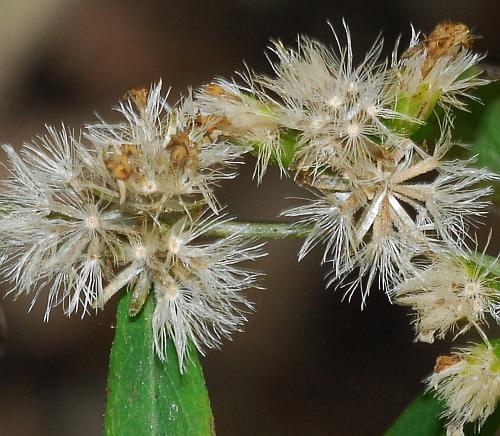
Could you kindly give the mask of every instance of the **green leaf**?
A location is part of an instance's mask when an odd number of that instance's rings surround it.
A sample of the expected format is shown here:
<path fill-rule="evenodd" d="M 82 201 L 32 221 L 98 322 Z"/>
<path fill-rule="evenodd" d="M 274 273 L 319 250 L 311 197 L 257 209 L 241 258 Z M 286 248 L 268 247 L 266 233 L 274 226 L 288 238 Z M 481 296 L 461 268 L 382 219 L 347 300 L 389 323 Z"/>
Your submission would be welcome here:
<path fill-rule="evenodd" d="M 484 115 L 479 122 L 479 127 L 473 145 L 472 152 L 478 155 L 478 164 L 487 168 L 500 175 L 500 98 L 491 102 L 485 111 Z M 497 203 L 500 202 L 500 181 L 493 184 L 495 190 L 494 199 Z"/>
<path fill-rule="evenodd" d="M 442 423 L 438 417 L 442 410 L 440 402 L 431 395 L 419 395 L 402 413 L 395 422 L 385 434 L 385 436 L 441 436 L 446 434 Z"/>
<path fill-rule="evenodd" d="M 104 436 L 163 436 L 167 435 L 178 436 L 207 436 L 215 434 L 212 413 L 201 367 L 194 346 L 189 352 L 191 360 L 186 363 L 186 372 L 180 375 L 175 347 L 170 340 L 167 352 L 168 360 L 162 363 L 154 353 L 151 320 L 154 308 L 154 300 L 150 294 L 138 316 L 131 318 L 128 314 L 130 296 L 125 292 L 118 304 L 116 331 L 110 358 L 106 408 L 104 420 Z"/>
<path fill-rule="evenodd" d="M 474 144 L 482 127 L 483 120 L 486 116 L 489 110 L 490 106 L 500 99 L 500 83 L 495 82 L 472 91 L 475 100 L 469 100 L 466 106 L 467 110 L 454 109 L 451 114 L 453 119 L 453 127 L 452 131 L 454 140 L 469 144 Z M 433 115 L 428 118 L 425 124 L 421 125 L 417 131 L 411 134 L 411 138 L 418 143 L 425 141 L 432 143 L 438 139 L 441 133 L 440 124 L 447 115 L 441 106 L 435 106 Z M 471 153 L 464 149 L 459 157 L 465 157 Z"/>
<path fill-rule="evenodd" d="M 474 91 L 473 94 L 477 100 L 470 101 L 467 105 L 468 111 L 456 110 L 455 113 L 456 117 L 454 123 L 454 137 L 466 143 L 475 143 L 483 127 L 483 120 L 487 117 L 491 107 L 500 99 L 500 82 L 493 82 Z"/>
<path fill-rule="evenodd" d="M 431 394 L 424 394 L 418 396 L 401 414 L 391 427 L 386 432 L 383 436 L 446 436 L 445 422 L 438 417 L 443 411 L 442 403 Z M 465 436 L 495 436 L 500 428 L 500 408 L 496 408 L 498 409 L 489 417 L 479 433 L 475 432 L 473 424 L 466 425 L 465 430 Z"/>
<path fill-rule="evenodd" d="M 476 152 L 479 153 L 479 161 L 493 170 L 500 173 L 500 99 L 490 104 L 482 121 L 474 146 Z"/>

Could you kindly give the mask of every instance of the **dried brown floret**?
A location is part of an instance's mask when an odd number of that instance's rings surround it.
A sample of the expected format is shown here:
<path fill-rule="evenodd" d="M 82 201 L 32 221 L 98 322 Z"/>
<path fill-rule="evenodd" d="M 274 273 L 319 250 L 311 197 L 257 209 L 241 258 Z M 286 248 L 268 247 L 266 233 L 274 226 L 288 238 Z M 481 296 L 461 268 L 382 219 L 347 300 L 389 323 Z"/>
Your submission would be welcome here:
<path fill-rule="evenodd" d="M 435 366 L 434 367 L 433 371 L 434 373 L 438 373 L 460 362 L 461 358 L 457 355 L 442 355 L 437 357 Z"/>

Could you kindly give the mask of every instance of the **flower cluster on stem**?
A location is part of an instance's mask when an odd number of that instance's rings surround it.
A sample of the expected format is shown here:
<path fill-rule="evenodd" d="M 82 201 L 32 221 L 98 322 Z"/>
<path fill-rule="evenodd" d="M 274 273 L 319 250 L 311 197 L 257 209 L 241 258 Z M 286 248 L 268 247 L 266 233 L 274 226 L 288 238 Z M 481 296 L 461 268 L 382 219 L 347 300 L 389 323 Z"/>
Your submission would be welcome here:
<path fill-rule="evenodd" d="M 5 259 L 0 269 L 13 286 L 11 292 L 16 297 L 25 294 L 34 296 L 32 306 L 43 294 L 47 295 L 45 317 L 48 321 L 51 310 L 60 304 L 67 315 L 79 312 L 84 315 L 93 308 L 101 307 L 116 293 L 126 286 L 131 294 L 130 315 L 138 315 L 150 291 L 154 292 L 156 307 L 152 321 L 157 355 L 164 360 L 167 340 L 174 341 L 182 371 L 190 341 L 198 350 L 219 345 L 222 338 L 241 328 L 251 304 L 242 293 L 246 289 L 255 285 L 258 274 L 237 265 L 243 261 L 253 260 L 262 255 L 261 246 L 239 232 L 214 240 L 207 239 L 207 235 L 216 225 L 226 221 L 212 189 L 220 180 L 235 177 L 235 167 L 246 148 L 219 140 L 212 117 L 200 115 L 189 95 L 172 109 L 167 103 L 159 83 L 148 90 L 132 91 L 117 108 L 124 120 L 115 124 L 102 121 L 88 125 L 82 135 L 63 127 L 60 132 L 49 126 L 47 135 L 23 146 L 20 155 L 10 146 L 3 147 L 10 161 L 10 178 L 4 182 L 0 205 L 4 213 L 0 220 L 0 247 Z"/>
<path fill-rule="evenodd" d="M 324 245 L 323 263 L 329 265 L 328 285 L 343 286 L 349 300 L 360 291 L 362 308 L 374 284 L 385 291 L 390 300 L 414 309 L 417 340 L 430 342 L 452 331 L 458 335 L 473 326 L 487 342 L 483 328 L 489 318 L 499 322 L 499 289 L 492 268 L 476 263 L 467 245 L 471 225 L 486 213 L 487 197 L 492 191 L 487 182 L 498 178 L 497 174 L 475 167 L 475 158 L 459 159 L 453 152 L 462 145 L 453 139 L 453 110 L 467 110 L 467 101 L 475 98 L 471 90 L 488 82 L 481 77 L 478 64 L 484 57 L 471 50 L 473 36 L 465 24 L 443 21 L 428 36 L 414 30 L 408 47 L 402 50 L 397 43 L 390 60 L 382 58 L 383 42 L 379 37 L 360 62 L 356 63 L 348 27 L 344 22 L 345 39 L 334 31 L 334 48 L 305 36 L 298 37 L 297 47 L 289 48 L 277 40 L 269 47 L 273 75 L 256 74 L 250 70 L 241 75 L 242 83 L 220 80 L 205 87 L 197 93 L 202 109 L 224 120 L 223 132 L 236 144 L 242 139 L 252 145 L 258 157 L 255 174 L 261 183 L 268 164 L 277 159 L 283 172 L 310 191 L 313 196 L 282 214 L 295 219 L 295 225 L 312 228 L 299 253 L 299 260 L 318 245 Z M 492 408 L 476 406 L 483 414 L 468 415 L 462 419 L 464 411 L 450 400 L 447 415 L 451 428 L 477 418 L 481 424 Z M 440 111 L 439 126 L 441 133 L 437 140 L 418 140 L 415 134 L 431 117 L 438 107 Z M 446 390 L 436 383 L 438 395 L 447 397 L 456 391 Z M 484 397 L 471 394 L 470 401 L 485 401 Z M 498 385 L 492 385 L 493 399 L 498 395 Z M 287 139 L 291 136 L 295 138 L 293 147 Z"/>
<path fill-rule="evenodd" d="M 441 359 L 427 383 L 445 403 L 449 434 L 459 434 L 466 423 L 476 421 L 479 428 L 494 409 L 500 394 L 498 344 L 489 340 L 484 330 L 489 320 L 500 321 L 500 295 L 495 263 L 485 263 L 485 253 L 477 259 L 467 246 L 471 226 L 486 213 L 491 180 L 498 179 L 498 174 L 476 167 L 476 158 L 460 159 L 454 153 L 462 145 L 453 139 L 453 110 L 466 110 L 475 88 L 486 84 L 477 65 L 484 57 L 471 50 L 473 36 L 463 23 L 443 22 L 427 35 L 414 31 L 407 49 L 396 45 L 389 60 L 383 57 L 383 40 L 379 37 L 359 63 L 355 59 L 349 29 L 344 23 L 344 38 L 333 30 L 334 48 L 302 35 L 293 49 L 276 40 L 270 47 L 272 75 L 258 74 L 247 68 L 238 81 L 219 80 L 205 85 L 170 108 L 161 92 L 161 84 L 128 93 L 117 108 L 123 118 L 119 123 L 98 122 L 88 125 L 82 133 L 48 127 L 46 135 L 16 151 L 10 146 L 4 147 L 10 163 L 10 175 L 0 196 L 0 249 L 4 259 L 0 269 L 12 285 L 12 295 L 32 294 L 34 303 L 44 292 L 47 296 L 46 320 L 54 306 L 62 305 L 66 315 L 103 306 L 125 286 L 131 294 L 130 315 L 137 316 L 150 292 L 157 302 L 152 321 L 155 351 L 165 360 L 167 340 L 175 344 L 182 372 L 190 342 L 199 350 L 219 346 L 221 339 L 240 329 L 251 306 L 242 291 L 255 285 L 258 274 L 238 265 L 262 256 L 261 245 L 248 235 L 274 236 L 274 225 L 238 226 L 226 219 L 213 191 L 221 180 L 233 178 L 243 155 L 249 151 L 258 157 L 254 175 L 261 184 L 269 165 L 275 165 L 312 194 L 282 214 L 293 219 L 295 234 L 306 237 L 298 255 L 299 261 L 317 246 L 324 245 L 323 263 L 329 266 L 328 285 L 343 287 L 349 299 L 360 293 L 362 307 L 376 284 L 394 303 L 412 307 L 417 340 L 431 342 L 452 332 L 457 336 L 473 327 L 484 341 Z M 440 110 L 438 139 L 418 140 L 415 134 L 436 113 Z"/>

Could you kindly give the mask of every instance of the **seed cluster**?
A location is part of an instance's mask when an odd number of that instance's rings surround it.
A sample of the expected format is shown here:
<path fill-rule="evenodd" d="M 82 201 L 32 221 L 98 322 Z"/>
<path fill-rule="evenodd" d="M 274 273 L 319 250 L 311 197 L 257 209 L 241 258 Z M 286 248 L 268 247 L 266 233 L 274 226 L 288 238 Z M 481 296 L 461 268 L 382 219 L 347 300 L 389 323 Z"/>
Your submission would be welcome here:
<path fill-rule="evenodd" d="M 77 135 L 64 127 L 59 131 L 49 127 L 48 134 L 32 144 L 25 144 L 19 156 L 9 145 L 5 147 L 11 166 L 9 179 L 5 181 L 0 201 L 4 214 L 0 220 L 0 247 L 7 260 L 1 266 L 2 272 L 13 285 L 12 293 L 16 297 L 22 294 L 33 295 L 33 305 L 45 287 L 47 294 L 46 320 L 55 306 L 62 305 L 67 316 L 80 311 L 83 317 L 91 308 L 101 307 L 120 289 L 128 287 L 131 296 L 130 315 L 138 315 L 150 291 L 154 292 L 156 307 L 152 321 L 157 354 L 164 360 L 167 338 L 175 343 L 182 372 L 188 347 L 191 342 L 199 349 L 218 346 L 222 338 L 241 328 L 251 304 L 242 294 L 245 289 L 255 286 L 256 273 L 238 266 L 241 261 L 252 260 L 262 255 L 259 245 L 237 233 L 215 241 L 206 239 L 211 230 L 225 219 L 214 196 L 213 187 L 220 180 L 235 177 L 234 166 L 247 148 L 226 143 L 214 132 L 212 119 L 200 115 L 189 96 L 172 109 L 161 94 L 161 83 L 148 90 L 132 92 L 117 108 L 124 120 L 116 125 L 103 121 L 87 126 L 83 134 Z"/>
<path fill-rule="evenodd" d="M 258 156 L 256 174 L 261 182 L 267 166 L 273 159 L 280 162 L 282 170 L 312 192 L 313 197 L 282 214 L 296 219 L 297 225 L 313 227 L 299 253 L 299 260 L 317 245 L 324 244 L 323 263 L 329 265 L 328 285 L 343 285 L 349 300 L 361 290 L 361 306 L 365 305 L 370 290 L 376 282 L 392 301 L 413 308 L 417 340 L 432 342 L 452 330 L 458 335 L 474 326 L 487 344 L 488 340 L 483 330 L 489 318 L 500 321 L 498 279 L 493 273 L 495 265 L 476 265 L 472 253 L 466 245 L 470 225 L 486 213 L 486 197 L 492 190 L 485 182 L 499 178 L 492 172 L 474 167 L 475 159 L 462 160 L 452 156 L 458 145 L 452 138 L 453 110 L 465 110 L 473 88 L 486 84 L 477 65 L 483 57 L 471 50 L 473 37 L 465 24 L 447 22 L 439 24 L 427 37 L 413 30 L 409 47 L 403 50 L 396 46 L 389 62 L 381 57 L 383 41 L 378 38 L 360 63 L 355 63 L 349 31 L 345 25 L 345 42 L 334 32 L 336 45 L 333 49 L 308 37 L 299 37 L 297 48 L 288 48 L 278 40 L 270 46 L 273 75 L 256 74 L 250 71 L 241 75 L 243 84 L 221 80 L 200 91 L 199 100 L 205 111 L 224 118 L 226 135 L 252 143 Z M 489 397 L 474 394 L 462 401 L 448 401 L 449 428 L 459 433 L 466 422 L 478 420 L 481 425 L 500 395 L 500 386 L 492 384 Z M 441 135 L 437 141 L 417 141 L 414 134 L 425 124 L 439 105 L 444 113 L 439 124 Z M 435 388 L 444 399 L 460 390 L 450 389 L 437 374 Z M 474 414 L 465 410 L 469 401 L 477 401 Z M 472 376 L 459 383 L 475 383 Z M 289 136 L 296 138 L 290 148 Z"/>
<path fill-rule="evenodd" d="M 4 258 L 0 270 L 12 285 L 12 295 L 32 294 L 34 303 L 44 292 L 47 296 L 46 320 L 54 307 L 62 304 L 66 315 L 101 307 L 124 287 L 130 292 L 129 316 L 136 316 L 151 292 L 157 304 L 151 321 L 155 348 L 160 359 L 166 359 L 166 343 L 173 340 L 183 372 L 190 342 L 199 350 L 220 345 L 221 339 L 240 329 L 251 306 L 242 291 L 255 286 L 258 275 L 239 264 L 262 256 L 261 245 L 245 236 L 245 227 L 224 237 L 212 237 L 226 221 L 213 189 L 223 180 L 233 178 L 243 155 L 251 152 L 258 158 L 254 174 L 260 184 L 271 163 L 312 193 L 312 197 L 284 212 L 300 229 L 311 228 L 298 255 L 300 260 L 319 244 L 325 246 L 322 262 L 329 267 L 328 285 L 343 286 L 350 300 L 360 290 L 362 308 L 375 282 L 395 303 L 412 307 L 417 340 L 431 342 L 453 331 L 457 336 L 474 326 L 485 342 L 440 358 L 428 384 L 447 405 L 448 434 L 461 434 L 465 423 L 475 421 L 481 426 L 500 398 L 498 343 L 487 338 L 483 329 L 490 318 L 500 322 L 500 294 L 495 262 L 488 263 L 485 253 L 478 257 L 467 247 L 470 225 L 485 214 L 491 188 L 485 182 L 500 178 L 488 170 L 475 167 L 476 159 L 457 159 L 453 154 L 459 145 L 452 138 L 453 110 L 466 110 L 474 88 L 489 83 L 481 77 L 478 64 L 484 57 L 472 51 L 473 36 L 463 23 L 442 22 L 427 36 L 413 30 L 408 48 L 395 47 L 389 60 L 382 57 L 383 40 L 377 39 L 362 61 L 355 63 L 349 30 L 345 24 L 345 41 L 334 31 L 334 49 L 308 37 L 299 37 L 297 47 L 290 48 L 276 40 L 270 47 L 273 75 L 242 72 L 240 83 L 222 79 L 205 85 L 170 108 L 161 92 L 161 82 L 148 89 L 128 91 L 117 108 L 123 120 L 115 124 L 102 120 L 86 126 L 82 133 L 48 127 L 47 135 L 23 146 L 19 154 L 10 146 L 3 146 L 10 163 L 10 175 L 0 195 L 0 251 Z M 418 134 L 439 106 L 441 113 L 438 140 L 417 140 Z"/>

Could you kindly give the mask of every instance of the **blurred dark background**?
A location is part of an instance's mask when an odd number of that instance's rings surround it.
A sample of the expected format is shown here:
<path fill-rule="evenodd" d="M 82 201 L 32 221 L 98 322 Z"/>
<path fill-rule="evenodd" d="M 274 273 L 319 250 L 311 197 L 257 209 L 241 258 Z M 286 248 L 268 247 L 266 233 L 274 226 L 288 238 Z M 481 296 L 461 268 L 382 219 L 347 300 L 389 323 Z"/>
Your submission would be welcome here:
<path fill-rule="evenodd" d="M 263 51 L 269 39 L 278 37 L 292 44 L 297 33 L 305 33 L 327 42 L 333 42 L 326 19 L 340 29 L 343 16 L 351 28 L 355 51 L 360 58 L 380 31 L 384 31 L 388 53 L 399 33 L 409 40 L 410 23 L 427 32 L 439 21 L 449 19 L 464 21 L 483 37 L 476 45 L 480 51 L 488 51 L 489 63 L 500 64 L 500 39 L 498 29 L 500 5 L 497 1 L 363 0 L 296 1 L 292 0 L 133 1 L 119 0 L 0 0 L 0 141 L 17 145 L 43 131 L 43 123 L 58 124 L 62 121 L 77 128 L 93 118 L 94 109 L 106 118 L 112 115 L 109 108 L 130 88 L 146 85 L 161 78 L 173 87 L 172 100 L 189 85 L 195 87 L 218 75 L 229 76 L 242 67 L 243 60 L 257 70 L 269 70 Z M 406 310 L 392 306 L 380 292 L 373 292 L 364 311 L 359 310 L 359 299 L 349 304 L 341 301 L 342 293 L 324 289 L 319 249 L 298 265 L 295 258 L 300 240 L 269 242 L 269 255 L 256 266 L 268 273 L 263 283 L 268 290 L 251 293 L 258 310 L 249 320 L 245 333 L 238 334 L 219 351 L 211 351 L 203 361 L 219 436 L 282 435 L 380 435 L 422 388 L 421 379 L 432 370 L 435 357 L 451 347 L 446 341 L 432 345 L 412 343 L 413 335 Z M 8 333 L 4 355 L 0 363 L 0 436 L 75 436 L 100 435 L 104 402 L 108 356 L 113 334 L 114 308 L 111 303 L 104 312 L 81 320 L 77 316 L 67 320 L 56 309 L 49 323 L 43 323 L 42 304 L 27 315 L 28 299 L 13 302 L 8 298 L 2 302 Z M 259 189 L 251 182 L 252 162 L 248 162 L 239 180 L 230 182 L 220 193 L 222 202 L 230 205 L 232 213 L 241 218 L 272 220 L 300 190 L 271 170 Z"/>

